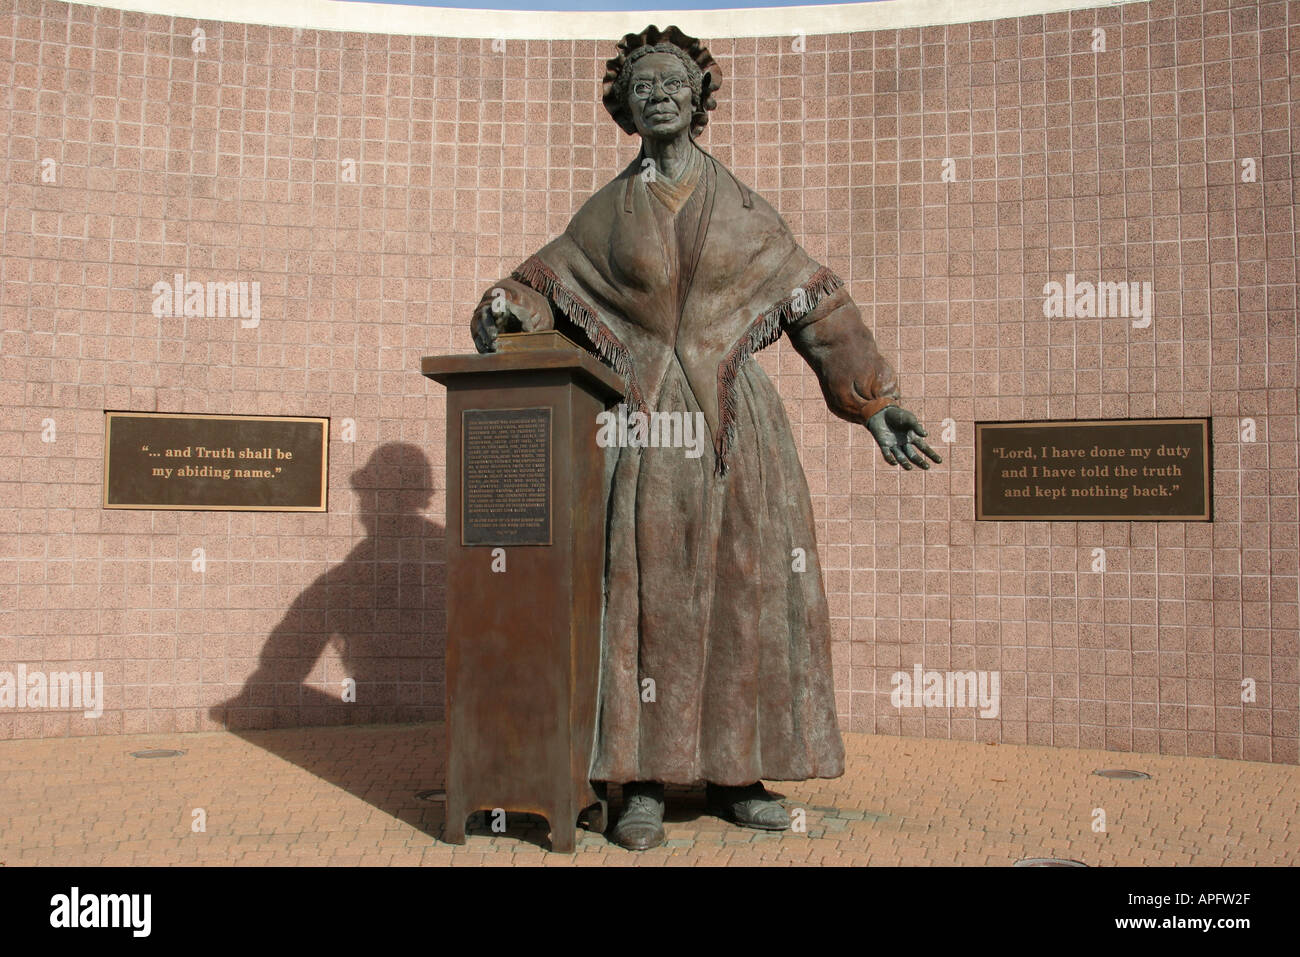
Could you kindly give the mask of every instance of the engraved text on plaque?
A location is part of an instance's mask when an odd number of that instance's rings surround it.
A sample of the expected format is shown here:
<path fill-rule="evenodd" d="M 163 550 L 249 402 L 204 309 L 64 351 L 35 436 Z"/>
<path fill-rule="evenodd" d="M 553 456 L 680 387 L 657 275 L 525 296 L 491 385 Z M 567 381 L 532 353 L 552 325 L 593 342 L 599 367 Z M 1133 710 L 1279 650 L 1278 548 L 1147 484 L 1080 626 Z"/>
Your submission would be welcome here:
<path fill-rule="evenodd" d="M 519 409 L 466 409 L 462 416 L 462 545 L 551 545 L 551 411 L 548 407 Z"/>
<path fill-rule="evenodd" d="M 976 423 L 976 520 L 1142 520 L 1207 521 L 1211 519 L 1210 419 L 1102 420 Z"/>
<path fill-rule="evenodd" d="M 104 508 L 142 509 L 282 511 L 327 511 L 329 419 L 315 417 L 183 414 L 111 411 L 105 412 Z"/>

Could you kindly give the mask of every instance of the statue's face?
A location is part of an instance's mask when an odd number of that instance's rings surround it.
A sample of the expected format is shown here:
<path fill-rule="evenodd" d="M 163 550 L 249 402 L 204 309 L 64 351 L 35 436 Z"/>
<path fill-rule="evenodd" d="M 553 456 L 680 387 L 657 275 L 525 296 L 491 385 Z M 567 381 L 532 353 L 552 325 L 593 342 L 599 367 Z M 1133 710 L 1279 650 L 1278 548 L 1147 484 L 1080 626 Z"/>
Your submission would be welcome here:
<path fill-rule="evenodd" d="M 678 58 L 668 53 L 652 53 L 641 58 L 633 66 L 629 86 L 629 109 L 637 130 L 644 137 L 655 139 L 674 139 L 690 126 L 692 115 L 692 91 L 686 69 Z"/>

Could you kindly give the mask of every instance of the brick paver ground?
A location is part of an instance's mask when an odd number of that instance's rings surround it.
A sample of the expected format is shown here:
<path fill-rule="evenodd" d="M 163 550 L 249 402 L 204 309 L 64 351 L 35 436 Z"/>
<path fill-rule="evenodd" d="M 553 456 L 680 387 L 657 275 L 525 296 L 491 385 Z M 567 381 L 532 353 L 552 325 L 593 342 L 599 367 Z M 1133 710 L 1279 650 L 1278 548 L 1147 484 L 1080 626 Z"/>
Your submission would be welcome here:
<path fill-rule="evenodd" d="M 703 792 L 669 791 L 666 846 L 638 854 L 621 850 L 599 833 L 583 831 L 575 854 L 549 853 L 546 823 L 526 815 L 509 815 L 506 834 L 493 834 L 483 819 L 474 819 L 466 846 L 442 843 L 443 804 L 415 796 L 443 786 L 445 758 L 440 724 L 0 741 L 0 862 L 7 865 L 282 864 L 323 865 L 530 865 L 913 864 L 1008 865 L 1029 857 L 1064 857 L 1095 865 L 1300 864 L 1300 767 L 1227 760 L 845 734 L 849 768 L 841 779 L 774 784 L 790 808 L 805 808 L 806 831 L 774 835 L 742 829 L 705 814 Z M 1150 773 L 1150 780 L 1114 781 L 1090 773 L 1099 768 L 1132 768 Z M 150 748 L 184 748 L 179 758 L 136 759 L 129 752 Z M 1105 831 L 1094 830 L 1098 809 L 1105 813 Z"/>

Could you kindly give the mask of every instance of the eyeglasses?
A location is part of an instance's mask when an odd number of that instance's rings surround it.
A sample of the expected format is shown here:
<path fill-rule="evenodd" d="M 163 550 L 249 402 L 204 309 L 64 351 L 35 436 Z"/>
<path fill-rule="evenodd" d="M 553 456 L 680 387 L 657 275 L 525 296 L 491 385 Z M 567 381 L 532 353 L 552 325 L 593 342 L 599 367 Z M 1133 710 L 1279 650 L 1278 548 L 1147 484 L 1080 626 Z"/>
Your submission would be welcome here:
<path fill-rule="evenodd" d="M 679 92 L 687 83 L 687 79 L 679 76 L 672 76 L 661 81 L 660 84 L 665 94 L 672 96 Z M 654 88 L 654 81 L 643 79 L 635 82 L 632 86 L 632 93 L 639 99 L 647 99 L 652 95 Z"/>

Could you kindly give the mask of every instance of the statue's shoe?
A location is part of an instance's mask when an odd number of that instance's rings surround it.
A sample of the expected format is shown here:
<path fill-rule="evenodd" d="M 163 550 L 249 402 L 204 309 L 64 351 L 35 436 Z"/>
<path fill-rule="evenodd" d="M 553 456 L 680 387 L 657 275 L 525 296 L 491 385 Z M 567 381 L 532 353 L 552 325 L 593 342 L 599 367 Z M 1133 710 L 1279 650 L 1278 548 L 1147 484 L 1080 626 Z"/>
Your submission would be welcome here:
<path fill-rule="evenodd" d="M 710 809 L 715 815 L 738 825 L 755 829 L 777 831 L 787 830 L 790 825 L 789 815 L 783 806 L 769 794 L 760 781 L 747 786 L 725 786 L 708 783 L 707 796 Z"/>
<path fill-rule="evenodd" d="M 663 785 L 652 782 L 641 782 L 624 786 L 624 806 L 618 821 L 610 835 L 613 841 L 626 849 L 635 851 L 646 850 L 663 844 L 666 838 L 663 826 L 664 804 Z"/>

